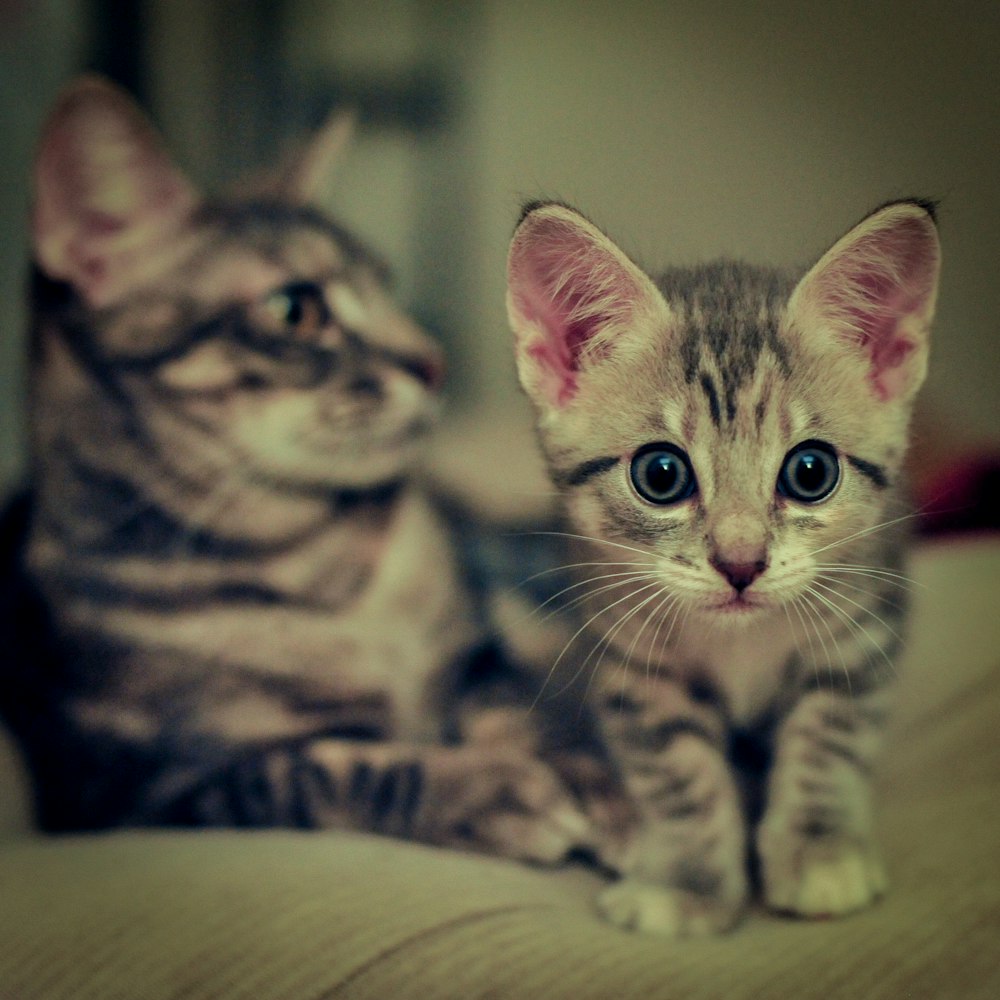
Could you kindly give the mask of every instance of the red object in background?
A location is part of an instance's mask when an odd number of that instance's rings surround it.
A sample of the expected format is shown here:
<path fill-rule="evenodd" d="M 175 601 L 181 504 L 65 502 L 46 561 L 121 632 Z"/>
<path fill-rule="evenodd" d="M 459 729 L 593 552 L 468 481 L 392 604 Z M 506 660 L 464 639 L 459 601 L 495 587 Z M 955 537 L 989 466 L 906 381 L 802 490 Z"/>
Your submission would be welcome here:
<path fill-rule="evenodd" d="M 970 456 L 938 472 L 920 484 L 917 490 L 918 512 L 918 530 L 921 535 L 929 536 L 958 533 L 992 531 L 1000 530 L 1000 454 L 985 454 Z"/>

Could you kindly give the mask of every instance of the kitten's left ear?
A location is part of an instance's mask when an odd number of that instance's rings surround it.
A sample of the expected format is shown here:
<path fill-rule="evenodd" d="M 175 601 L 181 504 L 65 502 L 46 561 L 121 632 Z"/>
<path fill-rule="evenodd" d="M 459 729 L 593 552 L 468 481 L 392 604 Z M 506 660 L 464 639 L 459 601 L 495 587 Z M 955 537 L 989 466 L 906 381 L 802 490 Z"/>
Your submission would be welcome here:
<path fill-rule="evenodd" d="M 932 207 L 914 200 L 891 203 L 872 213 L 837 242 L 801 280 L 788 303 L 788 319 L 791 329 L 804 337 L 836 337 L 836 342 L 849 348 L 867 364 L 869 383 L 876 398 L 883 402 L 910 399 L 922 383 L 926 371 L 930 325 L 936 303 L 940 262 L 940 247 Z"/>
<path fill-rule="evenodd" d="M 333 176 L 353 138 L 356 127 L 356 116 L 353 110 L 340 109 L 331 115 L 304 146 L 295 152 L 279 171 L 272 186 L 272 193 L 298 204 L 319 203 L 329 187 Z"/>
<path fill-rule="evenodd" d="M 650 278 L 600 230 L 572 208 L 555 203 L 528 206 L 515 232 L 509 250 L 507 306 L 509 321 L 516 340 L 516 354 L 520 381 L 531 399 L 545 411 L 560 410 L 577 396 L 581 375 L 640 336 L 661 333 L 670 325 L 669 307 Z"/>

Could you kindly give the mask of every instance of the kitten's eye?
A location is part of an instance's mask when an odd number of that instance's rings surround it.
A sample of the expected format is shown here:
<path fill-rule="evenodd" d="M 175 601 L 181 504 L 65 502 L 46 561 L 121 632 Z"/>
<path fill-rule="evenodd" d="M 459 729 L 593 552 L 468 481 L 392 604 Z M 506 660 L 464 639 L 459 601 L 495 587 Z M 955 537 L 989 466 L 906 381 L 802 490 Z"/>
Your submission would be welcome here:
<path fill-rule="evenodd" d="M 691 496 L 696 488 L 696 480 L 688 457 L 681 449 L 669 444 L 659 443 L 645 446 L 637 452 L 631 462 L 630 473 L 633 486 L 642 498 L 657 505 L 665 505 L 677 503 Z"/>
<path fill-rule="evenodd" d="M 807 441 L 793 448 L 786 456 L 778 479 L 777 488 L 779 493 L 799 502 L 814 503 L 821 501 L 831 494 L 839 481 L 840 467 L 836 452 L 829 444 L 819 441 Z"/>
<path fill-rule="evenodd" d="M 318 286 L 310 282 L 296 282 L 288 285 L 268 295 L 264 302 L 264 310 L 267 320 L 276 332 L 293 333 L 298 336 L 308 338 L 314 336 L 330 322 L 330 313 L 321 290 Z"/>

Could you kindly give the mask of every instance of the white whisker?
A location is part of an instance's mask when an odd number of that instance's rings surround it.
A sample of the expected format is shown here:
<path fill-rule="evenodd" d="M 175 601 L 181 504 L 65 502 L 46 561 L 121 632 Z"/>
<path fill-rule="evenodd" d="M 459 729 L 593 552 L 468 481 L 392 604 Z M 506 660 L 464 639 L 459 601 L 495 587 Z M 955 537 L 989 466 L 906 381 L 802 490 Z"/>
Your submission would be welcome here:
<path fill-rule="evenodd" d="M 613 583 L 607 584 L 579 595 L 562 605 L 551 610 L 544 616 L 543 620 L 547 620 L 552 617 L 572 609 L 599 595 L 634 582 L 655 579 L 651 574 L 644 572 L 639 573 L 611 574 L 576 583 L 567 587 L 538 606 L 528 617 L 534 615 L 552 601 L 570 590 L 589 585 L 599 579 L 605 579 L 610 576 L 623 578 Z"/>
<path fill-rule="evenodd" d="M 647 557 L 655 556 L 654 551 L 647 549 L 642 549 L 598 537 L 594 537 L 566 532 L 556 531 L 530 531 L 522 534 L 531 535 L 557 537 L 568 538 L 612 546 Z"/>
<path fill-rule="evenodd" d="M 865 537 L 878 531 L 886 529 L 907 520 L 917 517 L 916 513 L 909 513 L 899 517 L 867 527 L 812 551 L 806 555 L 814 556 L 859 538 Z"/>
<path fill-rule="evenodd" d="M 551 666 L 547 676 L 534 700 L 533 705 L 537 705 L 538 700 L 548 683 L 553 677 L 560 663 L 575 641 L 602 615 L 638 594 L 660 585 L 656 583 L 651 583 L 637 590 L 626 594 L 594 613 L 587 621 L 583 623 L 564 645 L 561 651 Z M 583 668 L 580 666 L 566 683 L 555 695 L 561 694 L 566 691 L 579 676 Z"/>

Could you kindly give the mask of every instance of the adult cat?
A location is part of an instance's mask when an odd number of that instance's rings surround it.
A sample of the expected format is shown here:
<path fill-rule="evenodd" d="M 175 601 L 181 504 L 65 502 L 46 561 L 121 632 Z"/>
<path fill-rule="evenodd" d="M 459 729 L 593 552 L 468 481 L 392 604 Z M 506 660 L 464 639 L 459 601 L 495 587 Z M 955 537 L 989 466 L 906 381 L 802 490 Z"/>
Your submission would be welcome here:
<path fill-rule="evenodd" d="M 535 755 L 545 735 L 530 728 L 539 717 L 496 699 L 518 685 L 486 627 L 482 603 L 459 559 L 451 527 L 412 476 L 434 416 L 443 367 L 439 348 L 390 301 L 380 260 L 308 202 L 335 162 L 347 128 L 334 119 L 267 191 L 254 198 L 204 200 L 172 164 L 152 127 L 126 95 L 98 78 L 84 78 L 64 92 L 44 131 L 35 168 L 31 369 L 31 493 L 13 505 L 4 523 L 1 610 L 8 655 L 0 675 L 0 706 L 26 750 L 35 777 L 39 823 L 49 831 L 160 823 L 351 827 L 545 861 L 586 839 L 588 825 L 564 783 Z"/>
<path fill-rule="evenodd" d="M 882 733 L 904 614 L 902 464 L 911 405 L 925 372 L 939 268 L 939 244 L 931 205 L 914 200 L 889 203 L 860 222 L 803 275 L 727 262 L 670 271 L 653 281 L 598 229 L 569 206 L 529 204 L 513 236 L 508 267 L 508 306 L 521 382 L 537 410 L 540 443 L 564 505 L 578 630 L 562 656 L 589 675 L 606 739 L 641 814 L 641 830 L 623 867 L 625 878 L 602 894 L 601 909 L 617 924 L 674 935 L 729 928 L 749 898 L 749 853 L 770 907 L 810 916 L 844 913 L 865 906 L 884 890 L 884 872 L 872 834 L 871 772 Z"/>

